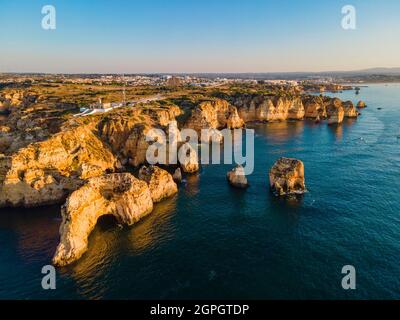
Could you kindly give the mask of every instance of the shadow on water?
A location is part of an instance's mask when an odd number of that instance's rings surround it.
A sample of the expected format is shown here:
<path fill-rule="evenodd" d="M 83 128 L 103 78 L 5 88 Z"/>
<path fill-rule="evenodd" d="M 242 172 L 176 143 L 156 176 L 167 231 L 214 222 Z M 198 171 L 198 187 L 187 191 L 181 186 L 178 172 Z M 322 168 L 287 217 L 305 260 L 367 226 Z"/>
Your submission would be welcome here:
<path fill-rule="evenodd" d="M 288 218 L 291 224 L 297 224 L 299 217 L 301 212 L 304 207 L 304 200 L 305 194 L 296 194 L 281 196 L 275 196 L 271 191 L 269 194 L 269 200 L 271 205 L 272 211 L 280 215 L 284 215 L 280 218 Z"/>
<path fill-rule="evenodd" d="M 89 237 L 89 242 L 88 249 L 82 257 L 76 262 L 69 266 L 60 269 L 61 273 L 66 276 L 70 276 L 74 278 L 79 288 L 79 293 L 89 299 L 98 299 L 103 297 L 110 284 L 106 279 L 114 272 L 118 272 L 118 262 L 125 257 L 139 255 L 151 250 L 157 246 L 159 242 L 173 236 L 174 229 L 169 222 L 176 207 L 177 196 L 175 196 L 155 205 L 153 212 L 132 226 L 122 226 L 118 225 L 117 221 L 112 215 L 107 215 L 100 218 L 95 228 Z"/>
<path fill-rule="evenodd" d="M 282 144 L 294 138 L 302 135 L 304 131 L 304 125 L 305 127 L 304 121 L 287 121 L 283 122 L 261 123 L 253 123 L 247 127 L 255 129 L 256 133 L 263 136 L 267 138 L 270 143 L 275 144 Z"/>
<path fill-rule="evenodd" d="M 356 123 L 357 119 L 347 118 L 345 118 L 342 123 L 338 124 L 332 124 L 327 126 L 330 132 L 337 142 L 341 142 L 343 140 L 343 136 L 346 135 L 353 125 Z"/>
<path fill-rule="evenodd" d="M 0 229 L 12 230 L 16 240 L 15 252 L 23 259 L 29 262 L 43 259 L 50 261 L 53 254 L 58 243 L 59 237 L 59 226 L 61 221 L 60 206 L 50 206 L 48 207 L 40 207 L 27 209 L 5 208 L 0 210 Z"/>
<path fill-rule="evenodd" d="M 193 197 L 197 195 L 200 191 L 199 187 L 200 181 L 200 174 L 189 174 L 184 177 L 183 185 L 184 189 L 185 196 L 189 197 Z"/>

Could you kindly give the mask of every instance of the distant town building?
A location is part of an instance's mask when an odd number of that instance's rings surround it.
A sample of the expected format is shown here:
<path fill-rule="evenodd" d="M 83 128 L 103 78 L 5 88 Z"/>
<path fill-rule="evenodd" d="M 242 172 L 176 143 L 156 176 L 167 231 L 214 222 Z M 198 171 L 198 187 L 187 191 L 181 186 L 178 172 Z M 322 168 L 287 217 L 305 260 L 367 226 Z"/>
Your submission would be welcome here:
<path fill-rule="evenodd" d="M 172 87 L 176 87 L 181 85 L 182 83 L 180 79 L 178 77 L 172 76 L 173 77 L 168 77 L 166 81 L 166 85 Z"/>

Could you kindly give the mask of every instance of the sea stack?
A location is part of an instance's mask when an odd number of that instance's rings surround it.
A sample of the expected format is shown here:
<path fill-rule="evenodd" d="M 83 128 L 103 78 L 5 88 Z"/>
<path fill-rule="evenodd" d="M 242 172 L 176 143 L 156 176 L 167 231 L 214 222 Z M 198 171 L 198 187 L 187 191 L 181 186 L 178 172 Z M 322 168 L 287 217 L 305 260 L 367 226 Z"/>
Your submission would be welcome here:
<path fill-rule="evenodd" d="M 190 144 L 186 143 L 179 149 L 179 159 L 183 172 L 188 173 L 194 173 L 198 172 L 200 167 L 199 164 L 199 159 L 196 151 Z"/>
<path fill-rule="evenodd" d="M 174 173 L 173 176 L 173 180 L 177 183 L 181 183 L 182 181 L 182 173 L 180 168 L 177 168 Z"/>
<path fill-rule="evenodd" d="M 244 168 L 239 165 L 227 173 L 227 179 L 230 184 L 234 187 L 239 188 L 246 188 L 249 186 L 245 173 Z"/>
<path fill-rule="evenodd" d="M 354 105 L 351 101 L 347 101 L 343 103 L 344 115 L 345 117 L 350 118 L 357 118 L 358 116 L 358 112 L 354 106 Z"/>
<path fill-rule="evenodd" d="M 363 108 L 367 107 L 365 102 L 363 101 L 359 101 L 357 105 L 357 108 Z"/>
<path fill-rule="evenodd" d="M 288 195 L 293 194 L 302 194 L 306 192 L 304 173 L 304 166 L 303 162 L 297 159 L 287 158 L 279 158 L 269 172 L 269 177 L 270 187 L 274 194 L 278 196 Z"/>
<path fill-rule="evenodd" d="M 345 113 L 342 102 L 340 99 L 335 98 L 333 99 L 332 99 L 327 107 L 328 120 L 328 124 L 338 124 L 342 123 L 345 115 Z"/>

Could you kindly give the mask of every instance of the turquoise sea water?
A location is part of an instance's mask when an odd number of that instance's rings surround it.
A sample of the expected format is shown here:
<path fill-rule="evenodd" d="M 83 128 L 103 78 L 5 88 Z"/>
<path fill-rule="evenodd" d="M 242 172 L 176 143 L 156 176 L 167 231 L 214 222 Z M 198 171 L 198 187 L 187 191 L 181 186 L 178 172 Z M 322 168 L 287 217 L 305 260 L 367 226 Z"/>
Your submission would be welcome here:
<path fill-rule="evenodd" d="M 177 196 L 157 206 L 154 213 L 133 227 L 120 229 L 107 219 L 103 219 L 90 237 L 89 250 L 79 262 L 58 270 L 56 291 L 44 291 L 41 287 L 41 268 L 50 262 L 58 241 L 58 230 L 60 215 L 58 206 L 25 210 L 1 209 L 0 214 L 0 298 L 36 299 L 129 299 L 216 298 L 303 299 L 381 299 L 400 298 L 400 164 L 400 84 L 371 85 L 356 96 L 353 91 L 334 94 L 343 99 L 357 101 L 362 98 L 368 105 L 358 120 L 348 120 L 340 126 L 315 125 L 312 121 L 255 125 L 255 171 L 249 178 L 250 188 L 244 191 L 231 188 L 226 181 L 225 174 L 232 166 L 205 166 L 198 176 L 189 177 Z M 280 156 L 296 157 L 304 161 L 308 193 L 300 200 L 277 199 L 268 191 L 268 170 Z M 344 265 L 354 265 L 357 271 L 357 291 L 344 291 L 341 286 L 341 270 Z"/>

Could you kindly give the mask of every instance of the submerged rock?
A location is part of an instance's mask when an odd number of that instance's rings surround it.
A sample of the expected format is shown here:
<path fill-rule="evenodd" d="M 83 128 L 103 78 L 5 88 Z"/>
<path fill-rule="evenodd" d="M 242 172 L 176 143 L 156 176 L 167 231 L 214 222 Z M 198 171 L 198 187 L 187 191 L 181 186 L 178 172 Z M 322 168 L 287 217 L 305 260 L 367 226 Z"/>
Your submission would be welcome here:
<path fill-rule="evenodd" d="M 120 224 L 132 225 L 148 214 L 153 210 L 153 204 L 150 190 L 146 182 L 137 179 L 132 175 L 128 173 L 116 173 L 90 179 L 85 185 L 71 194 L 62 209 L 62 223 L 60 227 L 60 242 L 56 250 L 53 260 L 54 265 L 61 266 L 67 265 L 79 259 L 87 249 L 88 243 L 88 236 L 94 228 L 99 218 L 104 215 L 111 215 L 115 217 Z"/>
<path fill-rule="evenodd" d="M 303 194 L 306 190 L 305 186 L 304 169 L 304 165 L 302 161 L 296 159 L 288 158 L 279 158 L 269 172 L 269 176 L 270 188 L 275 194 L 280 196 L 284 195 L 293 194 Z"/>
<path fill-rule="evenodd" d="M 156 166 L 143 166 L 139 172 L 139 179 L 144 180 L 148 184 L 153 202 L 156 203 L 177 193 L 178 189 L 176 184 L 173 179 L 173 178 L 167 171 L 160 168 Z"/>
<path fill-rule="evenodd" d="M 245 172 L 243 167 L 239 165 L 240 166 L 238 166 L 227 173 L 227 178 L 230 184 L 235 187 L 240 188 L 247 188 L 249 185 L 246 177 Z"/>

